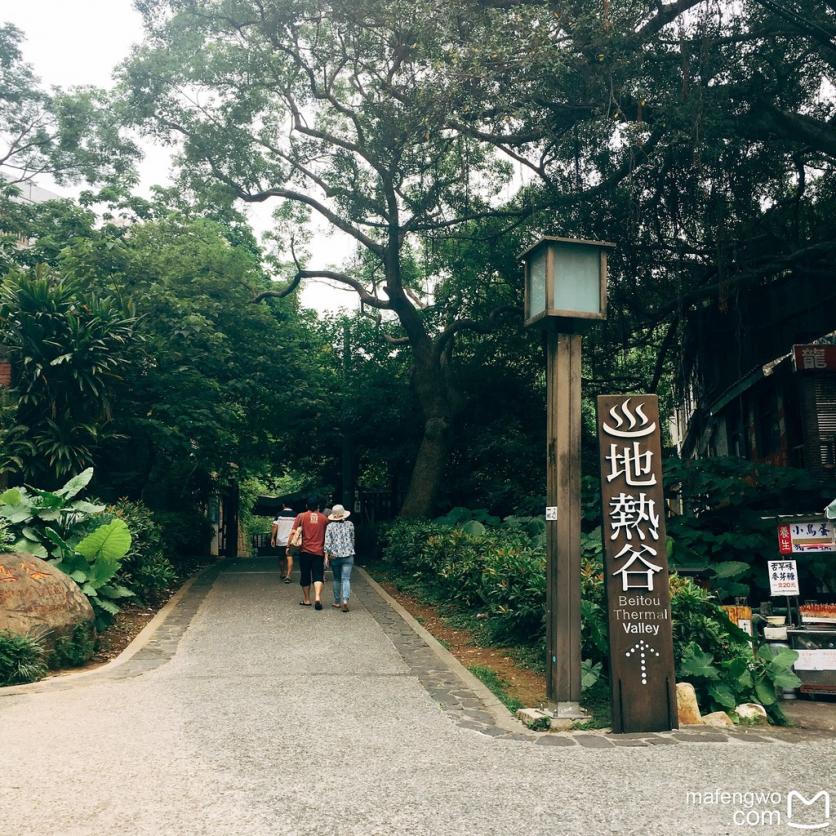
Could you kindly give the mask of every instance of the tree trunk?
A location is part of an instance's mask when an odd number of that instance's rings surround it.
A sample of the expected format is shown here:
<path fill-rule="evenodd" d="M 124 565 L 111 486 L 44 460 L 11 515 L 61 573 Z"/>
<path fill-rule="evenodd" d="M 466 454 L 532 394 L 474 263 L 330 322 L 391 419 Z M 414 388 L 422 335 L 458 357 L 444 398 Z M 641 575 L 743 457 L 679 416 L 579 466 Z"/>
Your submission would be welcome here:
<path fill-rule="evenodd" d="M 446 418 L 426 420 L 422 440 L 414 464 L 407 493 L 400 512 L 401 518 L 430 517 L 434 510 L 436 496 L 444 474 L 444 469 L 448 459 L 450 427 Z"/>
<path fill-rule="evenodd" d="M 448 458 L 453 414 L 453 400 L 447 380 L 446 363 L 432 350 L 424 352 L 419 350 L 416 355 L 413 377 L 414 386 L 424 416 L 424 432 L 415 460 L 407 492 L 399 516 L 411 518 L 431 516 L 435 509 L 435 503 Z"/>

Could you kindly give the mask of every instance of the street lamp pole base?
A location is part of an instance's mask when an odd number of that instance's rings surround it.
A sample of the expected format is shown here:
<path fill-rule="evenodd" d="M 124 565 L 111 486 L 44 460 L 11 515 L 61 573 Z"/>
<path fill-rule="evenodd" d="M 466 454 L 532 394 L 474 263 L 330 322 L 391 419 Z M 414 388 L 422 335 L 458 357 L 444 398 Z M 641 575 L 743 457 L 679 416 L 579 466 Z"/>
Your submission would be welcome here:
<path fill-rule="evenodd" d="M 572 701 L 563 701 L 549 704 L 549 709 L 554 719 L 577 720 L 586 720 L 590 719 L 590 715 L 582 708 L 578 702 Z"/>

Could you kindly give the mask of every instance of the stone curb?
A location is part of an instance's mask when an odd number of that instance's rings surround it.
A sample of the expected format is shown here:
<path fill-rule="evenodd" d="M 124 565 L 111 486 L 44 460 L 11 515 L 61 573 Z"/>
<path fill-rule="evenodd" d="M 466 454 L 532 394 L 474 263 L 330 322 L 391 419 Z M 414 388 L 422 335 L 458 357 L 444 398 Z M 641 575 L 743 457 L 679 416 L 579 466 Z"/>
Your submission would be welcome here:
<path fill-rule="evenodd" d="M 522 724 L 515 720 L 502 702 L 474 675 L 430 633 L 401 605 L 391 596 L 361 567 L 356 567 L 370 586 L 403 620 L 429 647 L 445 667 L 461 679 L 465 687 L 471 691 L 478 697 L 493 720 L 493 724 L 506 732 L 524 735 L 536 739 L 537 735 L 528 732 Z"/>
<path fill-rule="evenodd" d="M 208 573 L 219 570 L 222 560 L 209 564 L 187 580 L 172 596 L 122 651 L 113 659 L 92 669 L 49 676 L 36 682 L 13 686 L 0 687 L 0 697 L 39 692 L 55 689 L 62 689 L 80 680 L 99 675 L 104 676 L 128 662 L 149 644 L 173 612 L 190 591 L 192 587 Z"/>

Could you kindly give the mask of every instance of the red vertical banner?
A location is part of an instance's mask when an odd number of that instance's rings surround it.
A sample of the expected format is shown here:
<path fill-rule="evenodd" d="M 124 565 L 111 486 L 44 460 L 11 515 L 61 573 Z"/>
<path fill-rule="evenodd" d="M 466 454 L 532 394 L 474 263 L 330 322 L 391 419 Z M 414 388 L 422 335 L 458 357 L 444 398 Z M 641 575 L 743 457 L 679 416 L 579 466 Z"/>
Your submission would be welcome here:
<path fill-rule="evenodd" d="M 792 539 L 789 525 L 778 525 L 778 539 L 779 553 L 783 555 L 792 554 Z"/>
<path fill-rule="evenodd" d="M 602 494 L 602 534 L 604 549 L 604 574 L 608 613 L 613 726 L 615 732 L 657 731 L 677 728 L 677 721 L 669 581 L 667 558 L 658 399 L 655 395 L 606 395 L 597 398 Z"/>

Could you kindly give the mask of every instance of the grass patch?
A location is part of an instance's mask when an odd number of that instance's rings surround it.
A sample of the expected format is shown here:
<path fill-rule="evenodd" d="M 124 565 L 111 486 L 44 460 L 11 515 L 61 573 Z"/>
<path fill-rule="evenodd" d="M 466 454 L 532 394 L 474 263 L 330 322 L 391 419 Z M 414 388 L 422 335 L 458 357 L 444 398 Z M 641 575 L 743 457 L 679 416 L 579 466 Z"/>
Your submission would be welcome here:
<path fill-rule="evenodd" d="M 36 681 L 44 677 L 47 672 L 46 656 L 41 636 L 19 634 L 4 630 L 0 634 L 0 686 L 22 684 Z"/>
<path fill-rule="evenodd" d="M 489 667 L 481 665 L 473 665 L 468 668 L 506 707 L 513 714 L 524 705 L 521 702 L 509 696 L 507 691 L 508 683 Z"/>
<path fill-rule="evenodd" d="M 546 674 L 546 653 L 544 645 L 517 645 L 506 648 L 514 661 L 521 666 L 542 675 Z"/>

